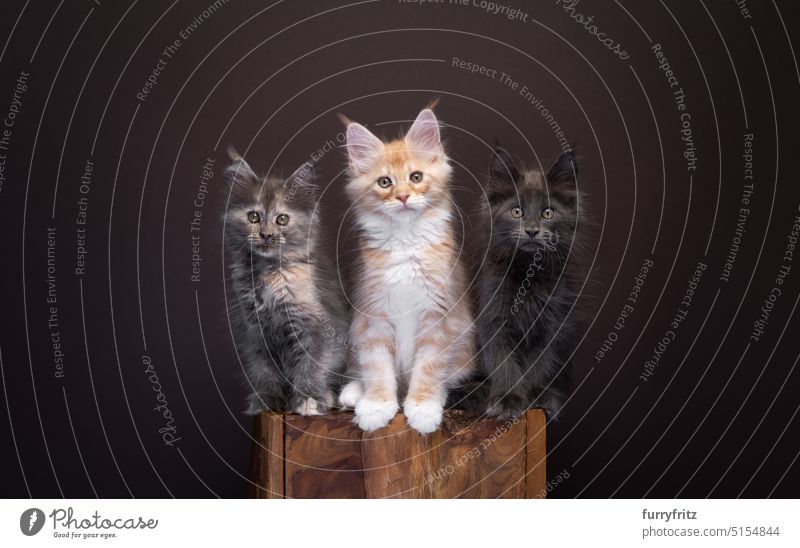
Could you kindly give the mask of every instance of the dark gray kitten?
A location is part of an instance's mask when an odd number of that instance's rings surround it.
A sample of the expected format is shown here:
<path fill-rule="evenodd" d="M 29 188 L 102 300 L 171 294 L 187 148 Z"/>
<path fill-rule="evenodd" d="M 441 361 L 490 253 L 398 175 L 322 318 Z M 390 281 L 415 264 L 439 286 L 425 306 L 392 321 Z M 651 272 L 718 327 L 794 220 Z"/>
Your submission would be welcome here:
<path fill-rule="evenodd" d="M 583 247 L 576 237 L 576 226 L 585 222 L 581 213 L 582 204 L 576 182 L 577 168 L 573 151 L 563 153 L 546 174 L 539 170 L 522 171 L 507 150 L 497 147 L 493 155 L 488 186 L 488 203 L 484 209 L 482 231 L 490 237 L 487 254 L 480 267 L 478 289 L 480 306 L 478 319 L 482 367 L 490 385 L 487 414 L 504 420 L 520 415 L 530 407 L 542 407 L 551 418 L 556 415 L 569 393 L 572 364 L 568 360 L 577 343 L 580 327 L 578 309 L 575 305 L 583 280 L 583 269 L 579 260 Z"/>
<path fill-rule="evenodd" d="M 252 393 L 247 399 L 247 414 L 255 414 L 263 410 L 286 410 L 307 415 L 323 413 L 333 403 L 333 390 L 344 367 L 348 313 L 331 260 L 321 248 L 319 213 L 315 208 L 318 196 L 311 164 L 305 164 L 285 180 L 257 176 L 244 159 L 231 152 L 233 162 L 226 171 L 232 185 L 229 204 L 225 218 L 225 246 L 230 258 L 231 283 L 235 297 L 231 312 L 236 343 Z"/>

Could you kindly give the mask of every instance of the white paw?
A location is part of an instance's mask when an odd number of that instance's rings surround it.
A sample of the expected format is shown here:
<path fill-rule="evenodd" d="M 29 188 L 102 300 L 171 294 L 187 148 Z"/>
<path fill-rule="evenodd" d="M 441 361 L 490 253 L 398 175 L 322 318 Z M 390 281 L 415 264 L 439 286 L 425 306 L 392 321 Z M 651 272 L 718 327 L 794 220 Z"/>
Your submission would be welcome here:
<path fill-rule="evenodd" d="M 421 402 L 406 401 L 404 404 L 404 411 L 408 424 L 417 431 L 423 434 L 427 434 L 436 431 L 442 422 L 443 411 L 443 407 L 437 400 L 426 400 Z"/>
<path fill-rule="evenodd" d="M 351 381 L 341 391 L 339 398 L 339 406 L 346 408 L 355 408 L 363 392 L 363 387 L 361 381 Z"/>
<path fill-rule="evenodd" d="M 355 421 L 361 429 L 368 431 L 373 431 L 386 426 L 397 413 L 399 409 L 399 404 L 395 401 L 377 401 L 365 398 L 360 398 L 355 407 Z"/>
<path fill-rule="evenodd" d="M 307 398 L 300 403 L 293 411 L 298 414 L 303 415 L 310 416 L 321 415 L 318 402 L 312 398 Z"/>

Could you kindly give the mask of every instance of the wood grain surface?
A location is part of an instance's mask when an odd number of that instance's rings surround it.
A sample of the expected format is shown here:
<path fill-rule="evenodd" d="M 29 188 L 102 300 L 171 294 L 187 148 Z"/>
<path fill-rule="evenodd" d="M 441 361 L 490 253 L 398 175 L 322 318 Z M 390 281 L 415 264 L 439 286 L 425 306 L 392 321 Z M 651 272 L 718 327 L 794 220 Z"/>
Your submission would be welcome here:
<path fill-rule="evenodd" d="M 291 498 L 543 498 L 546 494 L 546 457 L 545 413 L 535 408 L 516 421 L 503 422 L 473 417 L 458 411 L 448 411 L 439 430 L 425 437 L 407 426 L 404 415 L 398 414 L 387 427 L 371 433 L 362 432 L 353 422 L 353 413 L 341 412 L 314 417 L 265 413 L 257 417 L 253 461 L 253 482 L 260 486 L 251 493 L 258 498 L 286 497 Z"/>
<path fill-rule="evenodd" d="M 321 416 L 311 417 L 295 415 L 285 415 L 285 427 L 286 441 L 285 446 L 286 494 L 287 498 L 365 498 L 364 476 L 361 452 L 361 431 L 352 423 L 352 413 L 338 413 Z"/>
<path fill-rule="evenodd" d="M 255 427 L 252 474 L 254 486 L 251 486 L 251 493 L 254 498 L 283 498 L 285 490 L 284 483 L 284 420 L 283 415 L 274 413 L 265 412 L 255 417 Z"/>

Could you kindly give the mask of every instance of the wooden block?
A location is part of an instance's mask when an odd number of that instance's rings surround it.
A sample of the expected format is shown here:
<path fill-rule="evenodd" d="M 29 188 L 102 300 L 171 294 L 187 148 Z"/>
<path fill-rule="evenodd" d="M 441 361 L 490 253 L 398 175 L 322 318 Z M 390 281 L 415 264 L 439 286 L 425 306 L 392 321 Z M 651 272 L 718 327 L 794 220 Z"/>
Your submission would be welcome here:
<path fill-rule="evenodd" d="M 256 497 L 320 498 L 540 498 L 546 495 L 546 467 L 545 414 L 540 410 L 530 410 L 518 421 L 503 422 L 475 418 L 458 411 L 446 411 L 442 427 L 426 437 L 409 428 L 402 413 L 395 417 L 387 427 L 371 433 L 363 433 L 353 422 L 353 414 L 344 412 L 312 417 L 265 413 L 257 418 L 252 480 L 260 486 L 252 492 Z"/>
<path fill-rule="evenodd" d="M 526 427 L 527 433 L 526 454 L 526 498 L 546 498 L 546 456 L 547 452 L 546 441 L 546 414 L 540 409 L 531 409 L 526 412 Z"/>
<path fill-rule="evenodd" d="M 363 434 L 362 451 L 365 474 L 365 489 L 367 498 L 430 498 L 430 493 L 425 480 L 426 472 L 430 467 L 430 445 L 428 440 L 423 436 L 409 427 L 403 415 L 399 414 L 392 420 L 388 426 L 375 432 Z"/>
<path fill-rule="evenodd" d="M 284 423 L 282 414 L 265 412 L 255 417 L 255 440 L 252 464 L 253 470 L 252 475 L 254 485 L 251 492 L 254 498 L 284 498 Z"/>
<path fill-rule="evenodd" d="M 352 413 L 336 413 L 323 416 L 313 417 L 294 415 L 286 415 L 286 445 L 285 454 L 286 484 L 286 498 L 365 498 L 364 475 L 364 467 L 361 455 L 361 432 L 353 422 Z"/>
<path fill-rule="evenodd" d="M 447 414 L 442 427 L 431 436 L 432 454 L 436 457 L 427 477 L 434 498 L 524 498 L 525 454 L 525 420 L 502 422 L 491 420 L 479 420 L 459 412 L 454 411 Z"/>

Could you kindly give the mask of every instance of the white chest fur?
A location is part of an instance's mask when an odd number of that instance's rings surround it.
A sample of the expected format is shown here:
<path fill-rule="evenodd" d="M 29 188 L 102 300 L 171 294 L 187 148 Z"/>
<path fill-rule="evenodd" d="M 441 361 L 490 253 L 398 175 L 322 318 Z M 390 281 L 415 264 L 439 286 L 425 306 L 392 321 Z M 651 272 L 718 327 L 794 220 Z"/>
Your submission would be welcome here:
<path fill-rule="evenodd" d="M 365 226 L 370 246 L 385 253 L 387 261 L 378 272 L 372 273 L 381 277 L 379 286 L 383 294 L 375 296 L 395 329 L 395 368 L 401 372 L 406 372 L 413 368 L 415 348 L 414 340 L 417 335 L 421 316 L 437 305 L 432 293 L 438 289 L 430 273 L 442 265 L 431 265 L 431 247 L 444 241 L 450 230 L 447 211 L 436 216 L 420 217 L 404 222 L 387 223 L 385 219 L 376 220 L 372 226 Z"/>
<path fill-rule="evenodd" d="M 425 270 L 421 262 L 420 252 L 414 249 L 397 248 L 392 250 L 392 265 L 384 271 L 384 285 L 387 316 L 394 326 L 396 347 L 395 358 L 395 366 L 400 371 L 408 371 L 414 366 L 415 338 L 418 331 L 419 317 L 434 304 L 428 292 L 429 290 Z"/>

